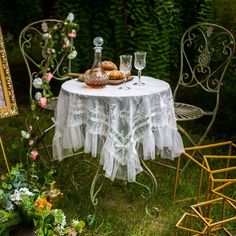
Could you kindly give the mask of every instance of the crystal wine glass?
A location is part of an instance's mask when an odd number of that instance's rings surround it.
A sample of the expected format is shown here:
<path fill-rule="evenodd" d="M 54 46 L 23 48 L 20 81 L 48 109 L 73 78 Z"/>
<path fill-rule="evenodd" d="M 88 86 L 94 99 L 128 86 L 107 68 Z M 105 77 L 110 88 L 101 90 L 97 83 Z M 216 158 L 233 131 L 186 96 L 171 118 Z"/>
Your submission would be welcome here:
<path fill-rule="evenodd" d="M 135 85 L 142 86 L 146 84 L 142 82 L 141 81 L 141 70 L 145 68 L 146 64 L 146 52 L 142 51 L 138 51 L 134 53 L 134 66 L 138 71 L 138 82 L 133 84 Z"/>
<path fill-rule="evenodd" d="M 126 54 L 128 55 L 120 55 L 120 61 L 119 70 L 125 75 L 124 80 L 124 87 L 119 87 L 119 89 L 125 89 L 127 90 L 131 88 L 129 87 L 128 87 L 126 83 L 128 74 L 129 74 L 132 68 L 132 55 Z"/>

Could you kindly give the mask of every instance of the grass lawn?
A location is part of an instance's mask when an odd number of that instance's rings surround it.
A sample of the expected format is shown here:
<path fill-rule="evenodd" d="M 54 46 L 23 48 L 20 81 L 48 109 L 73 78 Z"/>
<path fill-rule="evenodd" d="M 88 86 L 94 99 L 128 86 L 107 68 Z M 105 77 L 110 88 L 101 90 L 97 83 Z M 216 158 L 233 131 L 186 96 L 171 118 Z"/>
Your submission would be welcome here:
<path fill-rule="evenodd" d="M 173 235 L 175 226 L 176 223 L 182 214 L 184 209 L 188 206 L 189 202 L 179 203 L 173 203 L 172 198 L 172 188 L 176 171 L 151 163 L 152 170 L 156 175 L 158 188 L 156 192 L 152 197 L 148 205 L 150 210 L 154 207 L 158 208 L 159 212 L 158 217 L 151 217 L 145 213 L 145 201 L 141 195 L 141 192 L 146 190 L 134 183 L 128 183 L 120 180 L 116 180 L 113 182 L 108 179 L 104 179 L 102 190 L 98 193 L 98 203 L 96 209 L 96 219 L 94 224 L 87 227 L 85 235 L 136 235 L 158 235 L 162 236 Z M 64 192 L 64 199 L 58 204 L 75 216 L 76 214 L 85 215 L 92 214 L 94 211 L 89 200 L 89 188 L 88 184 L 92 182 L 88 175 L 84 184 L 80 183 L 78 192 L 74 192 L 74 187 L 67 183 Z M 138 180 L 148 185 L 151 181 L 143 173 L 139 173 Z M 63 189 L 63 184 L 61 184 L 61 189 Z M 62 183 L 65 178 L 63 178 Z"/>
<path fill-rule="evenodd" d="M 54 161 L 53 164 L 57 171 L 55 176 L 58 188 L 64 193 L 64 197 L 60 201 L 55 204 L 55 207 L 63 209 L 67 215 L 67 218 L 77 218 L 86 220 L 87 222 L 91 222 L 91 215 L 95 215 L 95 219 L 91 225 L 87 225 L 84 231 L 81 235 L 96 235 L 103 236 L 107 235 L 122 236 L 170 236 L 174 235 L 175 226 L 185 210 L 189 212 L 189 206 L 194 203 L 193 199 L 186 201 L 173 202 L 172 198 L 172 194 L 175 176 L 175 170 L 153 163 L 147 162 L 149 167 L 155 175 L 157 182 L 157 191 L 152 196 L 149 202 L 150 209 L 155 206 L 159 212 L 158 217 L 151 217 L 145 213 L 144 205 L 145 201 L 140 193 L 148 193 L 144 188 L 134 183 L 129 183 L 119 180 L 112 181 L 106 178 L 99 179 L 96 189 L 103 180 L 102 190 L 98 193 L 98 203 L 95 210 L 91 205 L 89 193 L 92 180 L 95 173 L 95 168 L 88 169 L 84 166 L 74 166 L 73 162 L 77 157 L 81 158 L 82 155 L 69 159 L 66 159 L 59 163 Z M 28 109 L 19 107 L 20 115 L 0 120 L 0 134 L 3 140 L 10 167 L 19 162 L 25 161 L 24 150 L 22 147 L 20 131 L 24 129 L 28 114 Z M 194 165 L 190 165 L 185 173 L 181 178 L 180 184 L 178 190 L 177 199 L 183 199 L 190 198 L 196 194 L 197 186 L 197 181 L 199 174 L 198 169 Z M 137 180 L 149 186 L 151 183 L 150 179 L 143 172 L 137 175 Z M 74 180 L 77 184 L 77 191 L 69 179 L 72 172 L 72 166 L 76 177 Z M 0 170 L 2 175 L 6 170 L 2 155 L 0 153 Z M 47 121 L 51 116 L 42 114 L 43 125 L 47 126 Z M 175 166 L 176 162 L 169 162 Z M 235 223 L 229 227 L 236 227 Z M 53 136 L 53 131 L 50 138 L 50 140 Z M 98 160 L 92 159 L 96 162 Z"/>

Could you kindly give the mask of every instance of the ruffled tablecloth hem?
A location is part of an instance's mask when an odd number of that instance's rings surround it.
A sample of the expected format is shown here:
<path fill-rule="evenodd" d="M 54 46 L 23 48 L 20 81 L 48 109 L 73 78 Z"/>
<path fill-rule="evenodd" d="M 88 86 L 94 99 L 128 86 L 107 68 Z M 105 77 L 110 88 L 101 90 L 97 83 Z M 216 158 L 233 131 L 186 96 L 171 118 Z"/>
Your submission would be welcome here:
<path fill-rule="evenodd" d="M 100 135 L 87 132 L 84 137 L 82 130 L 82 126 L 68 127 L 64 130 L 63 136 L 59 134 L 54 136 L 53 145 L 53 154 L 54 158 L 61 161 L 66 157 L 71 155 L 84 146 L 84 153 L 91 153 L 94 157 L 100 154 L 100 163 L 103 167 L 106 177 L 112 180 L 116 179 L 124 179 L 133 182 L 136 180 L 136 175 L 143 170 L 140 163 L 139 156 L 145 160 L 154 159 L 158 155 L 162 158 L 173 160 L 184 152 L 184 149 L 181 136 L 178 131 L 169 127 L 158 127 L 153 131 L 150 129 L 146 132 L 140 140 L 132 140 L 125 146 L 129 146 L 128 150 L 124 156 L 116 154 L 120 151 L 114 142 L 114 139 Z"/>

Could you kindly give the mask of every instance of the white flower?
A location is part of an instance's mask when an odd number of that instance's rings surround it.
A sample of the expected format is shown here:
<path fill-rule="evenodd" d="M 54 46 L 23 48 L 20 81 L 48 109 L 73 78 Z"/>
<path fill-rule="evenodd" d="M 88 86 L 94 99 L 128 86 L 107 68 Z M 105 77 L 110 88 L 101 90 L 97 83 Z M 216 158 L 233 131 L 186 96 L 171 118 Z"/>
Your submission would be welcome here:
<path fill-rule="evenodd" d="M 31 196 L 35 195 L 31 192 L 30 192 L 28 188 L 21 188 L 18 190 L 19 189 L 15 189 L 13 194 L 10 197 L 11 201 L 12 201 L 17 205 L 19 205 L 21 202 L 23 197 L 26 196 Z"/>
<path fill-rule="evenodd" d="M 27 132 L 23 130 L 21 130 L 21 136 L 25 139 L 29 139 L 30 138 L 30 134 Z"/>
<path fill-rule="evenodd" d="M 55 220 L 54 224 L 57 225 L 58 225 L 59 228 L 62 228 L 66 226 L 66 217 L 64 213 L 61 209 L 53 209 L 51 212 L 55 219 L 53 220 Z"/>
<path fill-rule="evenodd" d="M 73 13 L 69 13 L 66 19 L 67 20 L 71 22 L 73 22 L 74 18 L 74 14 Z"/>
<path fill-rule="evenodd" d="M 41 92 L 37 92 L 35 95 L 35 98 L 37 101 L 41 99 L 39 98 L 42 98 L 42 96 Z"/>
<path fill-rule="evenodd" d="M 46 40 L 48 37 L 48 39 L 52 38 L 51 34 L 49 33 L 44 33 L 43 36 Z"/>
<path fill-rule="evenodd" d="M 77 51 L 75 50 L 74 50 L 68 55 L 68 59 L 74 59 L 77 55 Z"/>
<path fill-rule="evenodd" d="M 21 200 L 21 195 L 19 190 L 15 189 L 14 193 L 10 196 L 11 201 L 13 201 L 17 206 L 19 204 L 22 199 Z"/>
<path fill-rule="evenodd" d="M 14 204 L 13 206 L 12 202 L 9 202 L 7 205 L 6 210 L 9 211 L 13 211 L 14 209 Z"/>
<path fill-rule="evenodd" d="M 66 37 L 64 37 L 64 42 L 66 46 L 69 46 L 70 42 L 68 38 Z"/>
<path fill-rule="evenodd" d="M 19 190 L 21 195 L 23 194 L 24 195 L 33 196 L 34 194 L 33 193 L 28 190 L 30 189 L 23 187 L 25 188 L 22 188 Z"/>
<path fill-rule="evenodd" d="M 41 78 L 38 77 L 33 80 L 33 85 L 36 89 L 40 89 L 42 84 L 42 82 Z"/>
<path fill-rule="evenodd" d="M 48 26 L 46 22 L 43 22 L 41 25 L 43 32 L 47 32 L 48 28 Z"/>
<path fill-rule="evenodd" d="M 62 220 L 60 224 L 63 228 L 64 227 L 66 226 L 66 217 L 67 216 L 63 215 Z"/>

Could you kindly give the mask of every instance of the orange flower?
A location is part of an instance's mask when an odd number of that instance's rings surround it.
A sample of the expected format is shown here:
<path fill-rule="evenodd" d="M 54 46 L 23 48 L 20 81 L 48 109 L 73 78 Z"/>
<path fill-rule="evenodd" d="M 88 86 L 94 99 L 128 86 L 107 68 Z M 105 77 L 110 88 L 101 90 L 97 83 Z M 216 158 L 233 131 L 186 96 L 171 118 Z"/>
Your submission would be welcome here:
<path fill-rule="evenodd" d="M 46 200 L 46 199 L 39 198 L 35 201 L 34 205 L 37 211 L 39 212 L 45 209 L 48 211 L 51 210 L 52 206 L 53 205 Z"/>

